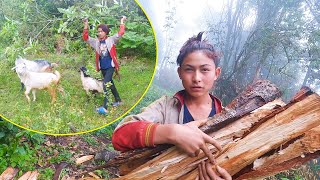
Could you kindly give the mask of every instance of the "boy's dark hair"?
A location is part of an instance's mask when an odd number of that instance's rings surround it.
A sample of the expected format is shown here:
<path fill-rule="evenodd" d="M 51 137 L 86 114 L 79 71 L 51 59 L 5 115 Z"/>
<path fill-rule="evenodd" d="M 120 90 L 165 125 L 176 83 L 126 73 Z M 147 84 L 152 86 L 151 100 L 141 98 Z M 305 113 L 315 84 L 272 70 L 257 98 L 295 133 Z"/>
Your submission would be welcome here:
<path fill-rule="evenodd" d="M 200 32 L 197 36 L 194 36 L 190 38 L 184 44 L 180 50 L 180 52 L 177 58 L 177 65 L 181 66 L 186 56 L 195 51 L 200 51 L 204 52 L 207 56 L 213 60 L 216 66 L 218 66 L 219 62 L 219 55 L 215 50 L 213 46 L 205 39 L 202 39 L 202 36 L 204 32 Z"/>
<path fill-rule="evenodd" d="M 101 28 L 102 30 L 103 31 L 108 35 L 110 31 L 107 25 L 105 24 L 99 24 L 97 28 L 97 29 Z"/>

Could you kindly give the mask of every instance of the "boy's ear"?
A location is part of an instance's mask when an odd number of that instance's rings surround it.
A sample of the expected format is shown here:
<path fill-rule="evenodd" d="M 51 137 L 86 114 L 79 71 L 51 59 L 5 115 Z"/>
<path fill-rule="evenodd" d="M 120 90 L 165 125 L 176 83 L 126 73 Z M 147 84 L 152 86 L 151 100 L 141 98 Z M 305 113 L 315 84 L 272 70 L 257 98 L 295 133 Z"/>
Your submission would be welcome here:
<path fill-rule="evenodd" d="M 177 71 L 180 79 L 181 79 L 181 67 L 178 67 Z"/>
<path fill-rule="evenodd" d="M 215 73 L 216 79 L 215 80 L 219 77 L 221 73 L 221 67 L 217 67 L 215 71 Z"/>

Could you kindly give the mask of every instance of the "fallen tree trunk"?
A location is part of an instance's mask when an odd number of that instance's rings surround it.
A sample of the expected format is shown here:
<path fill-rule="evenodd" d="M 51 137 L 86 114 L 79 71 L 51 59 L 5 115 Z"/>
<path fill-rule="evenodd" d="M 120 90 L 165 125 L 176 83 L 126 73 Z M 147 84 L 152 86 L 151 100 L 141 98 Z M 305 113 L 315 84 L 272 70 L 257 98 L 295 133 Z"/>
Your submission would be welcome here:
<path fill-rule="evenodd" d="M 310 92 L 304 92 L 293 101 L 287 105 L 282 107 L 283 103 L 276 101 L 265 105 L 251 114 L 248 114 L 241 118 L 233 121 L 221 129 L 217 131 L 209 133 L 223 145 L 223 151 L 216 153 L 217 164 L 227 169 L 230 174 L 241 179 L 247 174 L 247 177 L 253 177 L 255 172 L 257 176 L 263 172 L 269 175 L 279 171 L 279 169 L 268 169 L 269 166 L 267 162 L 272 162 L 272 158 L 279 159 L 279 155 L 284 155 L 288 156 L 278 163 L 279 167 L 285 167 L 284 164 L 288 164 L 295 161 L 300 162 L 297 155 L 302 153 L 309 157 L 315 158 L 320 148 L 318 143 L 304 144 L 313 150 L 308 150 L 301 148 L 297 148 L 300 142 L 311 142 L 306 139 L 309 131 L 311 136 L 319 136 L 320 134 L 318 127 L 320 124 L 320 98 L 316 93 L 309 96 Z M 195 179 L 197 175 L 196 167 L 199 162 L 206 159 L 201 151 L 198 157 L 191 158 L 175 147 L 171 147 L 167 151 L 141 166 L 136 169 L 127 175 L 119 179 L 175 179 L 179 178 L 184 179 Z M 282 153 L 274 154 L 274 157 L 270 156 L 270 151 L 275 151 L 287 143 L 287 148 L 291 147 L 292 150 L 288 149 L 284 152 L 282 147 Z M 210 150 L 215 153 L 214 146 L 209 146 Z M 236 174 L 247 168 L 248 170 L 242 174 Z M 259 158 L 261 163 L 263 159 L 265 163 L 258 166 Z M 250 168 L 256 161 L 255 169 Z M 262 158 L 264 156 L 270 158 Z"/>

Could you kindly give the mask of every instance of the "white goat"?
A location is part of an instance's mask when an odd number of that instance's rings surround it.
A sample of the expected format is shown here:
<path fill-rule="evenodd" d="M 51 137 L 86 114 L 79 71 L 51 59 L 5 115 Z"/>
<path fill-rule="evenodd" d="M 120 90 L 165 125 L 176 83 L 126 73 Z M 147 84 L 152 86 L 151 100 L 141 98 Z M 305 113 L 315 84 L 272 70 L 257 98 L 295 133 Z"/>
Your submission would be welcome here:
<path fill-rule="evenodd" d="M 51 63 L 46 60 L 33 60 L 33 61 L 25 59 L 25 58 L 20 57 L 16 59 L 15 64 L 16 65 L 25 63 L 27 70 L 34 72 L 52 72 L 52 68 L 59 66 L 55 63 Z"/>
<path fill-rule="evenodd" d="M 36 72 L 32 72 L 28 70 L 26 65 L 25 63 L 21 63 L 16 66 L 16 71 L 21 80 L 21 81 L 26 87 L 25 95 L 29 103 L 30 103 L 30 98 L 28 95 L 32 89 L 33 97 L 33 101 L 37 100 L 36 99 L 36 90 L 39 89 L 39 90 L 44 89 L 48 89 L 49 93 L 51 97 L 51 103 L 54 103 L 56 100 L 56 91 L 61 77 L 59 72 L 55 71 L 52 73 L 43 72 L 43 73 Z"/>
<path fill-rule="evenodd" d="M 95 78 L 90 77 L 87 73 L 87 69 L 85 67 L 81 67 L 80 69 L 81 79 L 83 87 L 87 94 L 88 95 L 89 95 L 89 91 L 97 92 L 102 93 L 104 92 L 103 87 L 103 81 L 95 79 Z"/>
<path fill-rule="evenodd" d="M 31 61 L 21 57 L 20 57 L 16 59 L 15 63 L 15 67 L 12 68 L 12 70 L 16 69 L 16 67 L 20 64 L 25 64 L 28 71 L 35 72 L 52 72 L 53 68 L 58 66 L 59 65 L 55 63 L 51 63 L 46 60 L 37 60 Z M 23 90 L 24 86 L 24 85 L 21 80 L 21 78 L 18 73 L 21 83 L 21 90 Z"/>

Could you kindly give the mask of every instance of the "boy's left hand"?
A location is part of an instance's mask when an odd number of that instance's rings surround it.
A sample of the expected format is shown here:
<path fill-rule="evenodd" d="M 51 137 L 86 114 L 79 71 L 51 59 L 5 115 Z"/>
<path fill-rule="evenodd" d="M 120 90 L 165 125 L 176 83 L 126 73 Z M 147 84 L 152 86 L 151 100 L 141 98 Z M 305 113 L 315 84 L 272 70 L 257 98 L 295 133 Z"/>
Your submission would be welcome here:
<path fill-rule="evenodd" d="M 219 166 L 216 166 L 216 171 L 221 175 L 219 176 L 214 172 L 212 168 L 212 164 L 210 162 L 206 161 L 207 162 L 203 161 L 198 165 L 198 170 L 199 176 L 198 176 L 200 180 L 214 179 L 215 180 L 232 180 L 232 178 L 230 174 L 224 169 Z"/>
<path fill-rule="evenodd" d="M 200 130 L 199 127 L 203 125 L 207 122 L 207 119 L 202 119 L 204 120 L 200 120 L 192 121 L 188 123 L 184 124 L 185 125 L 193 129 L 197 132 L 205 139 L 206 143 L 209 143 L 213 145 L 220 151 L 222 150 L 222 148 L 220 144 L 214 139 L 205 133 Z M 199 148 L 201 149 L 206 155 L 211 162 L 215 162 L 214 157 L 207 146 L 205 145 Z M 196 156 L 198 155 L 200 151 L 198 151 L 196 155 Z"/>

